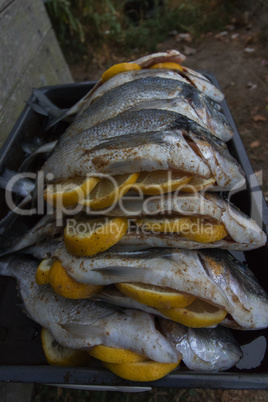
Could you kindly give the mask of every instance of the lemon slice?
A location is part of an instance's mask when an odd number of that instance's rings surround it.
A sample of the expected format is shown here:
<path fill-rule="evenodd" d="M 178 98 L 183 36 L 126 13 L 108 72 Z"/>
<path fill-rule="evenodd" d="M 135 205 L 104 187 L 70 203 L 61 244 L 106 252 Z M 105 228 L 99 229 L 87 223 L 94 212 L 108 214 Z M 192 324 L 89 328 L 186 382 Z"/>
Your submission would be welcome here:
<path fill-rule="evenodd" d="M 168 171 L 161 171 L 145 172 L 141 173 L 135 184 L 132 189 L 136 191 L 140 191 L 147 195 L 155 195 L 162 194 L 174 191 L 187 184 L 192 178 L 192 176 L 188 176 L 183 173 Z"/>
<path fill-rule="evenodd" d="M 106 367 L 115 374 L 122 378 L 132 381 L 140 381 L 144 382 L 157 380 L 165 376 L 176 368 L 179 364 L 180 360 L 176 363 L 161 363 L 149 360 L 151 361 L 128 363 L 122 363 L 118 364 L 114 363 L 104 363 L 105 367 Z"/>
<path fill-rule="evenodd" d="M 186 326 L 196 328 L 213 326 L 218 324 L 224 319 L 227 314 L 225 310 L 219 308 L 209 303 L 199 299 L 195 299 L 192 304 L 182 308 L 166 309 L 162 308 L 158 308 L 159 311 L 170 319 Z"/>
<path fill-rule="evenodd" d="M 213 184 L 217 181 L 212 177 L 208 179 L 206 179 L 198 177 L 193 177 L 189 183 L 184 187 L 182 187 L 181 191 L 186 192 L 197 192 L 214 185 Z"/>
<path fill-rule="evenodd" d="M 228 235 L 227 231 L 224 224 L 220 222 L 212 222 L 201 218 L 189 217 L 159 218 L 150 218 L 144 217 L 136 220 L 136 225 L 144 230 L 153 232 L 170 233 L 178 233 L 182 238 L 186 238 L 193 241 L 203 243 L 209 243 L 217 241 L 222 239 Z"/>
<path fill-rule="evenodd" d="M 195 296 L 183 294 L 173 289 L 166 287 L 162 287 L 149 284 L 139 283 L 119 283 L 115 285 L 120 291 L 135 300 L 141 303 L 152 307 L 159 308 L 165 308 L 167 309 L 180 307 L 184 307 L 190 304 L 195 300 Z"/>
<path fill-rule="evenodd" d="M 59 344 L 48 330 L 42 327 L 41 333 L 41 337 L 42 347 L 47 361 L 50 365 L 59 366 L 85 366 L 89 364 L 90 358 L 89 354 L 85 351 L 76 350 L 67 348 Z"/>
<path fill-rule="evenodd" d="M 221 240 L 228 235 L 227 231 L 224 224 L 220 222 L 212 222 L 199 218 L 191 218 L 191 226 L 189 231 L 184 231 L 183 236 L 190 240 L 197 242 L 204 243 L 209 243 Z"/>
<path fill-rule="evenodd" d="M 80 283 L 76 281 L 67 274 L 60 261 L 56 260 L 50 269 L 49 274 L 49 282 L 54 291 L 61 296 L 66 298 L 75 299 L 82 299 L 89 298 L 93 295 L 99 292 L 104 286 L 98 285 L 93 285 Z"/>
<path fill-rule="evenodd" d="M 67 180 L 66 181 L 54 184 L 48 184 L 44 192 L 44 197 L 46 201 L 50 204 L 54 206 L 59 207 L 65 206 L 66 207 L 77 204 L 81 200 L 88 195 L 93 188 L 100 182 L 100 178 L 94 177 L 85 178 L 85 177 L 76 176 Z"/>
<path fill-rule="evenodd" d="M 181 65 L 177 63 L 173 62 L 162 62 L 164 63 L 159 63 L 155 64 L 150 67 L 152 69 L 173 69 L 183 71 L 183 69 Z"/>
<path fill-rule="evenodd" d="M 151 218 L 143 217 L 145 218 L 140 218 L 136 220 L 136 224 L 144 230 L 155 232 L 175 233 L 174 232 L 178 233 L 190 230 L 192 223 L 191 218 L 187 217 L 164 218 L 163 219 L 159 218 Z"/>
<path fill-rule="evenodd" d="M 134 63 L 128 63 L 124 62 L 126 63 L 120 63 L 112 66 L 104 72 L 101 78 L 101 80 L 103 83 L 111 78 L 116 75 L 123 72 L 136 70 L 140 70 L 141 68 L 138 64 Z"/>
<path fill-rule="evenodd" d="M 101 209 L 106 208 L 110 206 L 119 200 L 129 190 L 139 177 L 139 173 L 135 173 L 131 174 L 126 174 L 122 175 L 114 176 L 112 180 L 107 178 L 103 178 L 97 186 L 90 192 L 89 196 L 79 203 L 83 205 L 92 209 Z"/>
<path fill-rule="evenodd" d="M 68 224 L 65 228 L 64 233 L 64 240 L 66 249 L 73 255 L 78 256 L 91 256 L 108 249 L 118 242 L 125 234 L 128 228 L 128 219 L 124 217 L 119 217 L 115 218 L 102 218 L 78 220 L 76 222 L 76 226 L 70 228 Z"/>
<path fill-rule="evenodd" d="M 47 258 L 43 260 L 42 260 L 37 269 L 35 277 L 36 283 L 39 285 L 48 284 L 49 282 L 49 273 L 50 269 L 54 263 L 55 262 L 55 258 Z"/>
<path fill-rule="evenodd" d="M 90 355 L 102 361 L 112 363 L 117 363 L 138 362 L 147 360 L 146 358 L 136 353 L 129 350 L 118 348 L 109 347 L 102 345 L 97 345 L 92 348 L 89 352 Z"/>

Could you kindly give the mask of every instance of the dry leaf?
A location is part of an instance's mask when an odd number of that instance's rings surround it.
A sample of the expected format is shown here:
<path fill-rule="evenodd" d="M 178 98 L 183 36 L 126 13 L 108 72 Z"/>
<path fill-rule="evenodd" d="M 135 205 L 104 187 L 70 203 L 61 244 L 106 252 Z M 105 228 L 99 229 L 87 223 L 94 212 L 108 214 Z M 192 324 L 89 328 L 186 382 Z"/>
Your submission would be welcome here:
<path fill-rule="evenodd" d="M 263 122 L 267 121 L 267 118 L 265 116 L 258 114 L 253 116 L 252 117 L 255 122 L 261 121 Z"/>
<path fill-rule="evenodd" d="M 244 52 L 249 54 L 255 52 L 256 50 L 257 49 L 253 48 L 248 47 L 244 49 Z"/>
<path fill-rule="evenodd" d="M 195 54 L 197 50 L 193 48 L 189 47 L 185 45 L 183 49 L 183 53 L 187 56 L 189 56 Z"/>
<path fill-rule="evenodd" d="M 254 149 L 255 148 L 259 147 L 261 145 L 260 141 L 256 140 L 254 141 L 250 144 L 250 148 Z"/>

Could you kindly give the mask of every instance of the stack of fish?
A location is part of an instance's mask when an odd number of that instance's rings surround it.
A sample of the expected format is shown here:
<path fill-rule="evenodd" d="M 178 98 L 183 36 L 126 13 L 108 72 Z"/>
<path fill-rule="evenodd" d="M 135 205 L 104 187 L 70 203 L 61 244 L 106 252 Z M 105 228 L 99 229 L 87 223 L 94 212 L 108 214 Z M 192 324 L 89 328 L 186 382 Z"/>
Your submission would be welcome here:
<path fill-rule="evenodd" d="M 158 53 L 127 63 L 112 67 L 86 96 L 64 115 L 77 115 L 61 137 L 42 169 L 46 178 L 60 186 L 74 179 L 80 183 L 92 178 L 87 192 L 81 190 L 79 216 L 67 205 L 61 204 L 77 223 L 101 223 L 102 230 L 118 222 L 120 234 L 100 236 L 100 242 L 92 227 L 85 233 L 68 235 L 57 223 L 54 217 L 47 216 L 20 241 L 13 247 L 12 252 L 22 249 L 40 260 L 52 256 L 51 269 L 59 262 L 70 279 L 86 286 L 96 286 L 90 300 L 72 300 L 56 295 L 49 284 L 38 286 L 35 282 L 37 264 L 27 258 L 12 256 L 2 261 L 0 271 L 4 275 L 12 275 L 18 279 L 26 310 L 33 319 L 49 330 L 58 343 L 72 349 L 91 349 L 97 345 L 126 349 L 153 361 L 176 365 L 181 358 L 187 367 L 193 370 L 213 371 L 230 369 L 241 357 L 241 351 L 231 333 L 223 326 L 241 330 L 259 329 L 268 327 L 268 296 L 249 269 L 224 250 L 249 250 L 263 246 L 266 242 L 266 236 L 256 223 L 214 192 L 236 190 L 246 184 L 243 171 L 235 159 L 231 156 L 225 143 L 232 138 L 232 129 L 220 107 L 223 95 L 206 77 L 179 64 L 186 58 L 180 53 L 174 50 L 166 53 Z M 131 283 L 145 290 L 160 289 L 175 292 L 184 302 L 176 306 L 142 303 L 131 294 Z M 107 175 L 112 176 L 118 191 L 107 190 L 98 204 L 96 199 L 106 185 Z M 46 199 L 54 204 L 56 191 L 54 183 Z M 96 242 L 91 247 L 84 247 L 84 240 L 88 236 Z M 200 321 L 191 322 L 191 310 L 201 316 Z M 202 322 L 202 310 L 207 312 L 208 319 Z M 109 367 L 112 371 L 117 372 L 112 362 Z M 14 269 L 20 263 L 21 270 Z M 160 326 L 156 330 L 155 319 Z"/>

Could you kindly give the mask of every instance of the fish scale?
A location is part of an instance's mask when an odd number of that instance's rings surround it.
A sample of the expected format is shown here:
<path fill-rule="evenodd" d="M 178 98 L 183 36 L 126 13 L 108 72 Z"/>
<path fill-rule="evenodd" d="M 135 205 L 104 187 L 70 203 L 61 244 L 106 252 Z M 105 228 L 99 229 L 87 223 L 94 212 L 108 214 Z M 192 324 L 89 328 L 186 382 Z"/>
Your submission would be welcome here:
<path fill-rule="evenodd" d="M 213 101 L 194 87 L 187 83 L 177 80 L 158 77 L 156 71 L 155 76 L 137 79 L 116 87 L 107 92 L 101 97 L 97 99 L 80 115 L 74 121 L 63 134 L 62 139 L 66 140 L 93 126 L 103 121 L 111 118 L 136 105 L 147 101 L 150 108 L 153 100 L 161 100 L 174 99 L 180 99 L 193 108 L 200 117 L 201 121 L 206 121 L 206 125 L 211 131 L 215 135 L 225 140 L 231 139 L 232 133 L 232 129 L 224 116 L 214 105 Z M 179 103 L 175 108 L 175 111 L 182 113 L 183 109 Z"/>

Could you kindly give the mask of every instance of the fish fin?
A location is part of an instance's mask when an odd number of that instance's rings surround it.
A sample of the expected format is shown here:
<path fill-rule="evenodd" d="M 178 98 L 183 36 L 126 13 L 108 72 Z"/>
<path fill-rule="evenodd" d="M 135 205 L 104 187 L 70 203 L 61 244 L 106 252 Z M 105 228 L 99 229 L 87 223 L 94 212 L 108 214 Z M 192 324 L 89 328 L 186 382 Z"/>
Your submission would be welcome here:
<path fill-rule="evenodd" d="M 38 89 L 33 89 L 33 99 L 30 99 L 27 103 L 34 111 L 42 115 L 46 116 L 50 118 L 50 120 L 48 124 L 47 129 L 52 127 L 54 125 L 59 121 L 63 119 L 67 113 L 69 109 L 62 109 L 57 106 L 52 102 L 50 100 L 46 94 L 42 91 Z"/>
<path fill-rule="evenodd" d="M 69 322 L 71 323 L 60 324 L 61 327 L 72 335 L 77 336 L 81 338 L 95 337 L 99 336 L 104 327 L 101 325 L 95 325 L 89 324 L 91 325 L 75 323 Z"/>
<path fill-rule="evenodd" d="M 112 266 L 108 266 L 110 267 L 105 267 L 95 268 L 91 270 L 97 272 L 114 281 L 114 283 L 119 282 L 134 282 L 141 281 L 144 276 L 144 270 L 148 268 L 140 268 L 128 266 L 126 269 L 126 267 Z"/>

